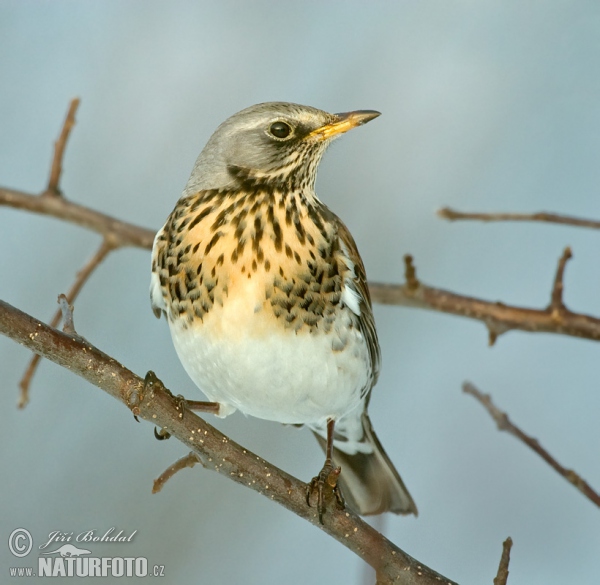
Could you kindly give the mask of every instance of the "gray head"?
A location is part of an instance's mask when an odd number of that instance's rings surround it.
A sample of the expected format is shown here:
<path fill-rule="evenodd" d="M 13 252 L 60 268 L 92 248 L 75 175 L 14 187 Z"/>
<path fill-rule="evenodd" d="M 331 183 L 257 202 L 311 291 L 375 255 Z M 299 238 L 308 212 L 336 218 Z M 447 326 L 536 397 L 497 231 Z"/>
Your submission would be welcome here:
<path fill-rule="evenodd" d="M 312 107 L 282 102 L 269 102 L 252 106 L 233 115 L 218 127 L 199 156 L 185 189 L 186 194 L 208 189 L 236 188 L 243 180 L 250 180 L 255 184 L 286 184 L 293 188 L 313 188 L 318 164 L 328 145 L 341 134 L 380 115 L 377 111 L 360 111 L 338 114 L 331 114 Z"/>

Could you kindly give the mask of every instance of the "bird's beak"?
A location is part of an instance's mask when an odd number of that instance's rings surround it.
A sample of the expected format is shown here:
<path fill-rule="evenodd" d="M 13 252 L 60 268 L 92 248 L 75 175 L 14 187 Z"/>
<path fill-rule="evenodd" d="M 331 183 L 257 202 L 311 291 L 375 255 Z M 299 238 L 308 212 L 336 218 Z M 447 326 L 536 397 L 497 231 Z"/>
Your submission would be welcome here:
<path fill-rule="evenodd" d="M 332 122 L 318 128 L 311 132 L 308 136 L 313 137 L 320 141 L 328 139 L 344 133 L 356 127 L 364 124 L 379 116 L 380 112 L 369 110 L 359 110 L 357 111 L 334 114 L 336 119 Z"/>

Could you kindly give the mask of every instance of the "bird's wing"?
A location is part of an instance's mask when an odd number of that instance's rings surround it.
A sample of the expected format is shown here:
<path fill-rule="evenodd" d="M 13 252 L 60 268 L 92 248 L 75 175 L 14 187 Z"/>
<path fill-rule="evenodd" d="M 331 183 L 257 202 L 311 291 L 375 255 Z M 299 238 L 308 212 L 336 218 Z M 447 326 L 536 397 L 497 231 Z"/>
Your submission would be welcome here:
<path fill-rule="evenodd" d="M 150 300 L 152 309 L 156 317 L 159 319 L 164 312 L 166 315 L 167 307 L 162 290 L 160 280 L 160 266 L 164 263 L 160 260 L 166 252 L 167 242 L 165 235 L 165 226 L 156 234 L 154 241 L 152 253 L 152 269 L 150 287 Z"/>
<path fill-rule="evenodd" d="M 349 231 L 340 219 L 335 217 L 339 242 L 339 259 L 347 267 L 344 276 L 342 299 L 351 311 L 356 315 L 359 328 L 367 343 L 371 367 L 371 387 L 375 385 L 379 374 L 381 357 L 381 353 L 376 331 L 370 296 L 365 269 L 354 240 Z"/>

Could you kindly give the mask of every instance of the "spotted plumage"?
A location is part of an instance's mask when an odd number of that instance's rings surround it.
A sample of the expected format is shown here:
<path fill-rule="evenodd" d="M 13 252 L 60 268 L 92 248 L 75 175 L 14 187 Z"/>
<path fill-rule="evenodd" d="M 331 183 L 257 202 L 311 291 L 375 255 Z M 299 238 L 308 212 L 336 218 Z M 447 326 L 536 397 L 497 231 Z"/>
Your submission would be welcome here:
<path fill-rule="evenodd" d="M 364 268 L 353 239 L 341 220 L 317 199 L 314 189 L 317 167 L 326 148 L 334 137 L 378 115 L 368 111 L 337 116 L 296 104 L 270 103 L 256 105 L 235 115 L 220 126 L 199 157 L 183 195 L 155 240 L 152 263 L 151 301 L 156 315 L 166 314 L 176 349 L 187 372 L 210 399 L 220 404 L 220 417 L 239 410 L 246 414 L 286 423 L 308 425 L 323 442 L 331 425 L 329 451 L 334 446 L 333 459 L 344 465 L 341 484 L 351 505 L 364 515 L 389 510 L 399 513 L 417 512 L 413 502 L 374 434 L 365 409 L 379 372 L 380 354 Z"/>

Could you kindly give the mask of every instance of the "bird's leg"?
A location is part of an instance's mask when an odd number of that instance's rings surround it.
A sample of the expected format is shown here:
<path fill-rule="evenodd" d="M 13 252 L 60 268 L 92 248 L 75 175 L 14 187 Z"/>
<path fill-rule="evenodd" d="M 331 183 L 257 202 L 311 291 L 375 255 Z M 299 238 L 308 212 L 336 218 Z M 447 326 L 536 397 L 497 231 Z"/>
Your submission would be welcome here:
<path fill-rule="evenodd" d="M 218 415 L 220 411 L 220 403 L 216 402 L 204 401 L 192 401 L 183 399 L 180 395 L 178 398 L 182 398 L 187 408 L 194 411 L 208 413 Z"/>
<path fill-rule="evenodd" d="M 307 488 L 306 499 L 309 506 L 312 493 L 316 490 L 317 494 L 317 507 L 320 523 L 323 524 L 323 514 L 325 510 L 325 499 L 326 495 L 324 492 L 325 485 L 329 487 L 335 496 L 338 503 L 343 509 L 344 501 L 338 486 L 338 481 L 341 471 L 341 467 L 334 467 L 333 463 L 334 419 L 328 419 L 327 426 L 326 459 L 323 467 L 318 475 L 312 479 Z"/>
<path fill-rule="evenodd" d="M 176 407 L 179 412 L 179 417 L 183 418 L 186 409 L 218 415 L 220 410 L 220 404 L 216 402 L 198 401 L 188 401 L 182 395 L 174 396 L 170 391 L 155 374 L 153 371 L 148 371 L 145 377 L 144 386 L 144 395 L 146 391 L 154 391 L 158 388 L 172 397 L 176 404 Z M 157 430 L 155 426 L 154 433 L 157 440 L 165 440 L 170 438 L 170 433 L 165 429 Z"/>

